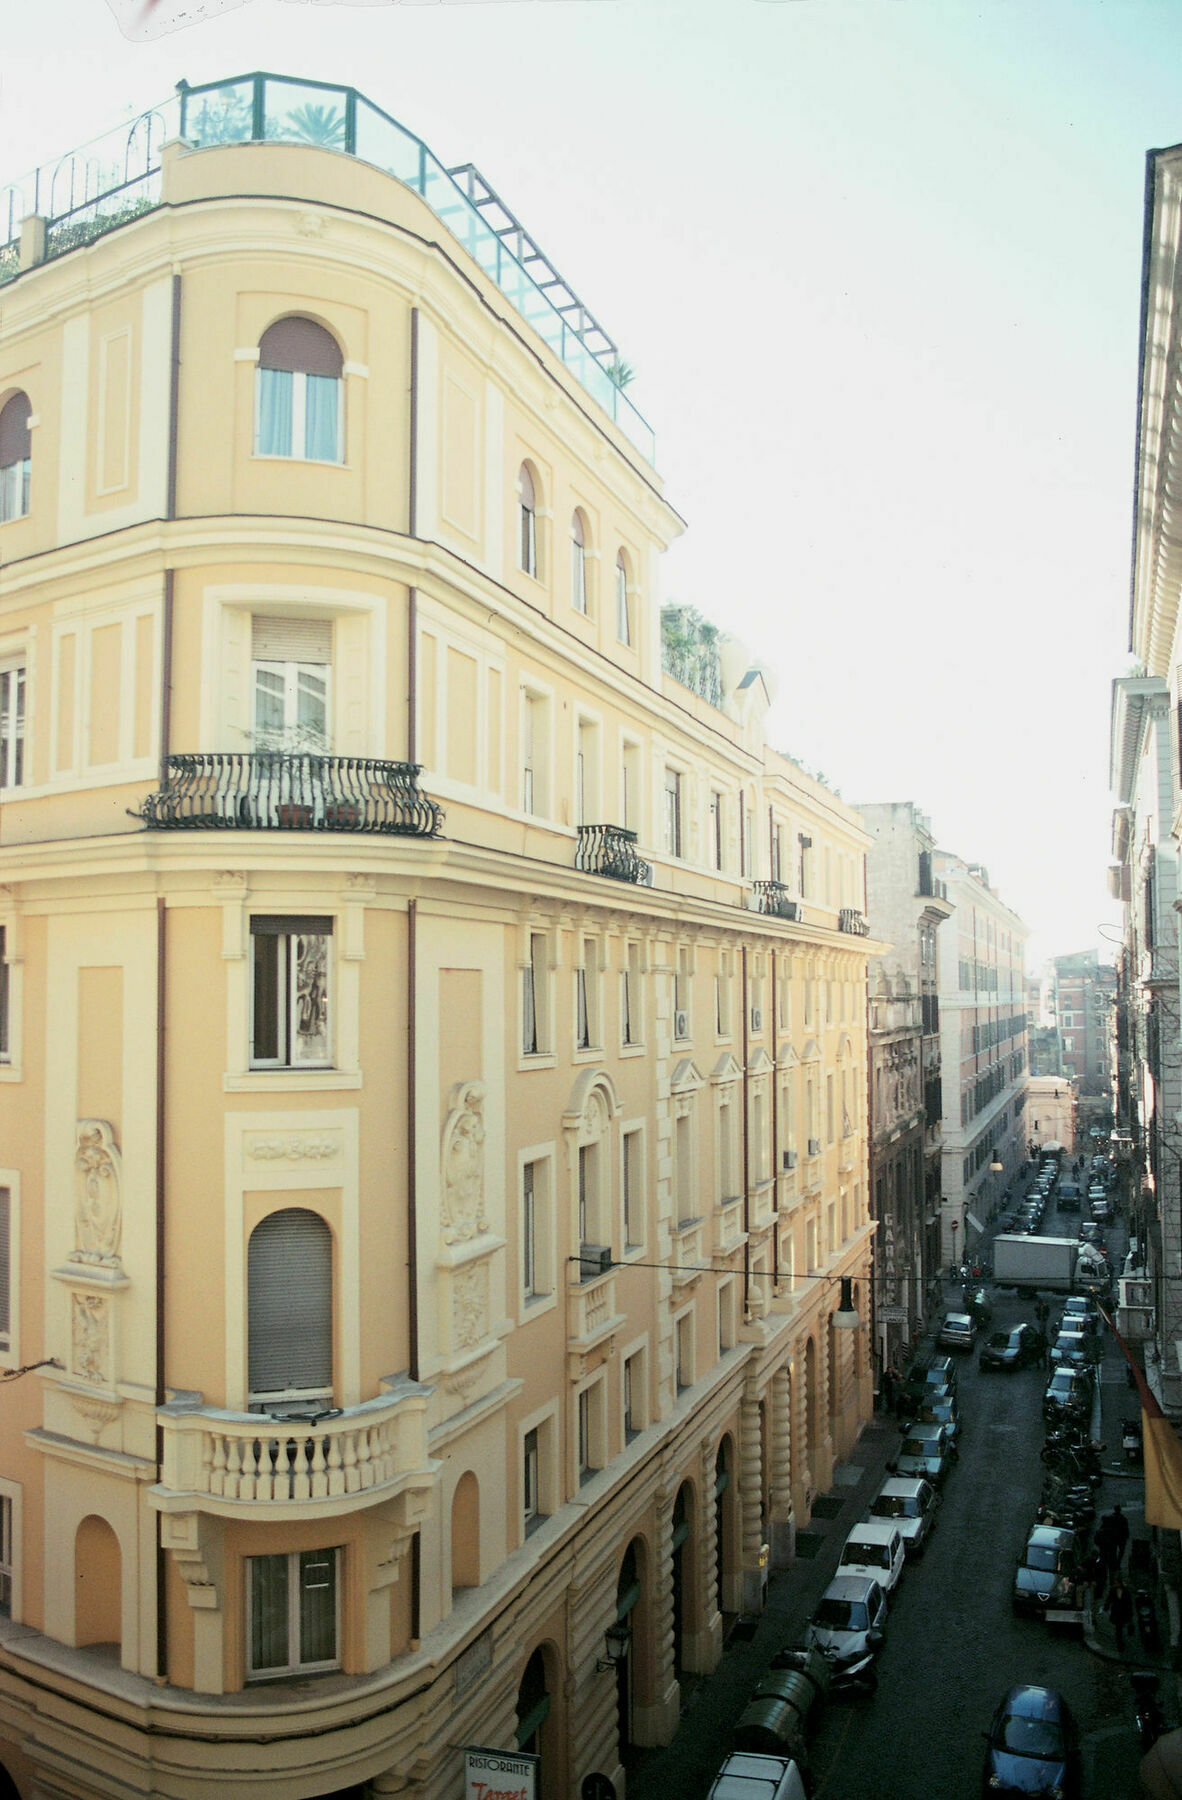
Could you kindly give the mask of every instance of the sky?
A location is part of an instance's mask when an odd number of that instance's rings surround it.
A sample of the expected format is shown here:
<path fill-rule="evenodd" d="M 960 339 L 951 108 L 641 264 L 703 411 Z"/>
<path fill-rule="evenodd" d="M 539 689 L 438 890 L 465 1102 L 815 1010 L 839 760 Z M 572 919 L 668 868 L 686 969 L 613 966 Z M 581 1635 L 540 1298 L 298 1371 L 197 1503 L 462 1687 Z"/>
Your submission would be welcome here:
<path fill-rule="evenodd" d="M 777 680 L 770 738 L 852 801 L 912 800 L 930 816 L 939 845 L 977 863 L 1031 929 L 1028 963 L 1097 944 L 1110 955 L 1108 725 L 1111 679 L 1126 671 L 1145 151 L 1182 140 L 1182 6 L 1171 0 L 437 0 L 349 5 L 257 0 L 217 13 L 224 0 L 158 0 L 157 23 L 181 3 L 211 16 L 139 42 L 123 36 L 108 0 L 40 0 L 6 14 L 0 80 L 0 185 L 192 83 L 260 68 L 354 85 L 426 141 L 446 165 L 474 161 L 605 326 L 636 373 L 629 395 L 657 432 L 657 466 L 686 530 L 667 556 L 663 590 L 736 633 Z M 124 18 L 141 0 L 112 0 Z"/>

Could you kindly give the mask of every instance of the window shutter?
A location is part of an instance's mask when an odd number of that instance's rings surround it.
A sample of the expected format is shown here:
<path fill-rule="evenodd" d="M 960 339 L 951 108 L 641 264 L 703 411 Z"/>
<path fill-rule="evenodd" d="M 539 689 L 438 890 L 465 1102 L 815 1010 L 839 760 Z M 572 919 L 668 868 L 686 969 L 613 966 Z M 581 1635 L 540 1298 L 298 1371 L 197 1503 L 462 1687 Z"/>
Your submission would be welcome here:
<path fill-rule="evenodd" d="M 0 470 L 30 459 L 31 455 L 29 427 L 28 423 L 32 410 L 27 394 L 19 393 L 11 397 L 0 412 Z"/>
<path fill-rule="evenodd" d="M 10 1337 L 10 1292 L 11 1196 L 9 1188 L 0 1188 L 0 1337 L 3 1341 L 3 1346 L 7 1349 Z"/>
<path fill-rule="evenodd" d="M 332 917 L 296 915 L 270 915 L 256 914 L 251 916 L 250 925 L 251 935 L 332 935 L 334 922 Z"/>
<path fill-rule="evenodd" d="M 343 360 L 340 348 L 330 333 L 310 319 L 298 317 L 288 317 L 275 322 L 264 333 L 259 344 L 259 363 L 262 368 L 304 373 L 309 375 L 340 378 L 343 371 Z"/>
<path fill-rule="evenodd" d="M 254 661 L 291 662 L 330 665 L 332 660 L 332 621 L 324 619 L 283 617 L 263 614 L 252 617 L 252 657 Z"/>
<path fill-rule="evenodd" d="M 266 1217 L 251 1234 L 248 1253 L 248 1384 L 251 1395 L 303 1390 L 316 1391 L 332 1388 L 332 1237 L 326 1222 L 307 1209 L 289 1208 Z"/>

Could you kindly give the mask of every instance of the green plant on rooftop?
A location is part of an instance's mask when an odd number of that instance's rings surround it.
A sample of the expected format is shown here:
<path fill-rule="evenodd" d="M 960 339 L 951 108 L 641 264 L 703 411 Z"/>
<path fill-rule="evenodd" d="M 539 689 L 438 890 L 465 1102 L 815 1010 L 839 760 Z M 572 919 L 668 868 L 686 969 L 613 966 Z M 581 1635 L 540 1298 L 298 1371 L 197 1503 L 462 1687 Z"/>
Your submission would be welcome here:
<path fill-rule="evenodd" d="M 277 135 L 315 146 L 339 150 L 345 148 L 346 132 L 344 115 L 339 109 L 329 106 L 307 104 L 287 113 Z"/>
<path fill-rule="evenodd" d="M 47 257 L 54 257 L 89 243 L 105 233 L 156 208 L 159 203 L 155 197 L 143 196 L 104 212 L 51 225 L 47 234 Z"/>
<path fill-rule="evenodd" d="M 718 647 L 719 629 L 707 620 L 693 606 L 671 603 L 661 608 L 662 669 L 681 685 L 716 707 L 721 709 L 722 697 L 721 670 Z"/>
<path fill-rule="evenodd" d="M 225 89 L 214 99 L 203 99 L 196 103 L 190 102 L 185 124 L 185 138 L 197 147 L 209 147 L 221 144 L 241 143 L 252 138 L 253 110 L 251 95 L 247 92 Z"/>
<path fill-rule="evenodd" d="M 609 379 L 615 387 L 622 391 L 629 386 L 635 377 L 635 370 L 629 363 L 617 357 L 605 366 L 605 371 Z"/>

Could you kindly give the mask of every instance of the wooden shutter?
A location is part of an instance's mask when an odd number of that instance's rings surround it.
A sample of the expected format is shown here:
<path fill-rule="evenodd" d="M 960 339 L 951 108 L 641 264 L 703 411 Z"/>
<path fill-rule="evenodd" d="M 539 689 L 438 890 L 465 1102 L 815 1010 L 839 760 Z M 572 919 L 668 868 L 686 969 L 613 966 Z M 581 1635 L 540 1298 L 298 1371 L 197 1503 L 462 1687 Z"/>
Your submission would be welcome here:
<path fill-rule="evenodd" d="M 305 373 L 310 375 L 340 378 L 343 371 L 343 361 L 340 347 L 327 331 L 312 320 L 299 317 L 288 317 L 275 322 L 264 332 L 259 345 L 259 363 L 262 368 Z"/>
<path fill-rule="evenodd" d="M 330 1229 L 320 1216 L 302 1208 L 287 1208 L 263 1219 L 251 1235 L 248 1253 L 248 1385 L 251 1395 L 330 1390 L 333 1384 L 332 1327 L 332 1242 Z"/>
<path fill-rule="evenodd" d="M 0 470 L 31 459 L 29 424 L 32 409 L 28 397 L 21 392 L 11 397 L 0 412 Z"/>
<path fill-rule="evenodd" d="M 252 657 L 254 661 L 287 662 L 329 665 L 332 660 L 332 620 L 261 614 L 252 617 Z"/>

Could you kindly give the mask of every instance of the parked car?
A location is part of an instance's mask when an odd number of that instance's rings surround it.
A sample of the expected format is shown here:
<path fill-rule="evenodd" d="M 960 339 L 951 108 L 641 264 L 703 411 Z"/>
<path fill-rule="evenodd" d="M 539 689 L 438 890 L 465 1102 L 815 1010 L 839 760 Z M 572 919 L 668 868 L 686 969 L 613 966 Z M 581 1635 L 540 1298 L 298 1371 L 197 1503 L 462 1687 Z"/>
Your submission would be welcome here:
<path fill-rule="evenodd" d="M 956 1396 L 952 1391 L 930 1390 L 930 1396 L 924 1399 L 913 1417 L 916 1424 L 939 1424 L 945 1428 L 954 1447 L 959 1445 L 961 1420 Z"/>
<path fill-rule="evenodd" d="M 1063 1314 L 1060 1324 L 1060 1329 L 1082 1329 L 1094 1332 L 1100 1329 L 1100 1319 L 1099 1310 L 1094 1299 L 1089 1295 L 1073 1295 L 1068 1297 L 1064 1303 Z M 1069 1324 L 1069 1320 L 1080 1320 L 1080 1325 Z"/>
<path fill-rule="evenodd" d="M 1103 1248 L 1105 1244 L 1105 1237 L 1102 1225 L 1097 1220 L 1086 1220 L 1081 1225 L 1079 1231 L 1079 1242 L 1092 1244 L 1099 1248 Z"/>
<path fill-rule="evenodd" d="M 1081 1207 L 1082 1192 L 1078 1183 L 1071 1180 L 1065 1180 L 1060 1183 L 1057 1195 L 1057 1207 L 1062 1212 L 1079 1212 Z"/>
<path fill-rule="evenodd" d="M 1079 1800 L 1081 1772 L 1078 1737 L 1070 1710 L 1058 1690 L 1032 1685 L 1013 1686 L 998 1707 L 988 1730 L 982 1792 L 1054 1796 L 1056 1800 Z"/>
<path fill-rule="evenodd" d="M 1041 1616 L 1052 1598 L 1064 1598 L 1071 1592 L 1079 1557 L 1079 1545 L 1075 1532 L 1062 1527 L 1037 1524 L 1031 1531 L 1016 1573 L 1012 1596 L 1013 1610 Z"/>
<path fill-rule="evenodd" d="M 1086 1420 L 1090 1417 L 1093 1399 L 1093 1382 L 1089 1370 L 1060 1367 L 1053 1374 L 1044 1395 L 1043 1414 L 1047 1420 L 1068 1417 Z"/>
<path fill-rule="evenodd" d="M 905 1377 L 903 1388 L 905 1401 L 910 1405 L 918 1404 L 924 1397 L 928 1388 L 956 1389 L 955 1365 L 946 1354 L 933 1350 L 922 1354 L 913 1361 Z"/>
<path fill-rule="evenodd" d="M 1039 1353 L 1038 1330 L 1029 1324 L 1019 1324 L 1006 1331 L 999 1331 L 992 1334 L 980 1353 L 978 1365 L 981 1370 L 996 1370 L 1009 1371 L 1028 1366 L 1036 1361 Z"/>
<path fill-rule="evenodd" d="M 1101 1225 L 1105 1225 L 1111 1221 L 1112 1213 L 1110 1202 L 1106 1197 L 1093 1199 L 1090 1203 L 1092 1219 Z"/>
<path fill-rule="evenodd" d="M 1080 1368 L 1092 1366 L 1092 1358 L 1089 1352 L 1088 1334 L 1062 1329 L 1049 1351 L 1049 1360 L 1052 1366 L 1063 1364 L 1073 1367 Z"/>
<path fill-rule="evenodd" d="M 844 1575 L 861 1575 L 878 1582 L 889 1598 L 897 1587 L 903 1573 L 905 1552 L 901 1533 L 893 1523 L 879 1520 L 862 1522 L 851 1530 L 843 1547 L 839 1561 L 839 1572 Z"/>
<path fill-rule="evenodd" d="M 925 1479 L 937 1486 L 942 1484 L 949 1470 L 954 1452 L 953 1443 L 943 1425 L 925 1423 L 907 1427 L 898 1456 L 890 1467 L 893 1474 Z"/>
<path fill-rule="evenodd" d="M 869 1516 L 876 1519 L 888 1520 L 896 1526 L 903 1541 L 905 1554 L 911 1558 L 922 1555 L 935 1524 L 939 1501 L 934 1489 L 927 1480 L 900 1476 L 887 1479 L 869 1508 Z"/>
<path fill-rule="evenodd" d="M 977 1328 L 971 1314 L 956 1311 L 945 1314 L 938 1333 L 938 1342 L 941 1347 L 962 1351 L 971 1351 L 976 1341 Z"/>
<path fill-rule="evenodd" d="M 798 1764 L 790 1758 L 750 1753 L 736 1752 L 730 1755 L 721 1766 L 709 1791 L 708 1800 L 805 1800 L 806 1791 Z"/>
<path fill-rule="evenodd" d="M 862 1576 L 838 1575 L 826 1587 L 806 1634 L 806 1644 L 816 1646 L 839 1662 L 847 1662 L 879 1649 L 883 1643 L 887 1619 L 887 1602 L 882 1587 L 875 1579 Z"/>

